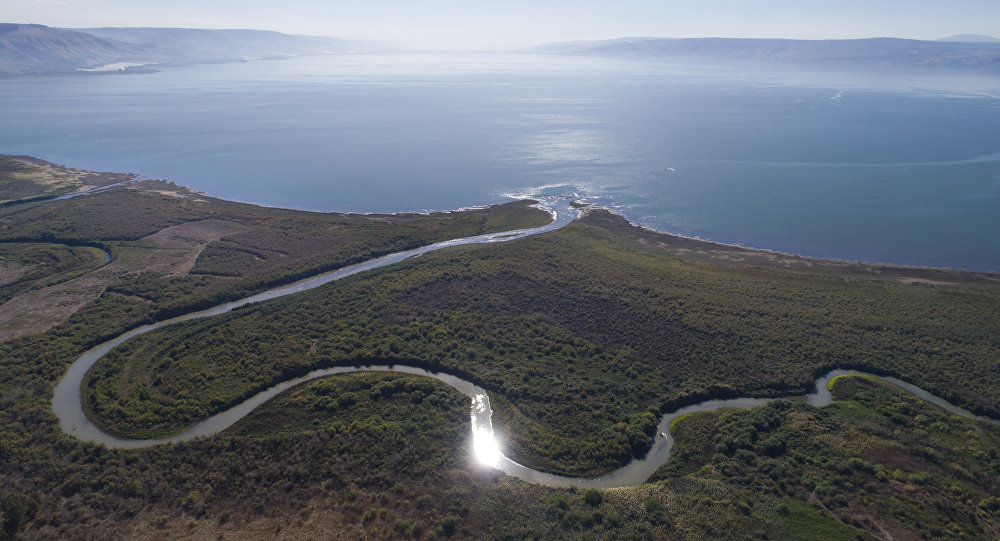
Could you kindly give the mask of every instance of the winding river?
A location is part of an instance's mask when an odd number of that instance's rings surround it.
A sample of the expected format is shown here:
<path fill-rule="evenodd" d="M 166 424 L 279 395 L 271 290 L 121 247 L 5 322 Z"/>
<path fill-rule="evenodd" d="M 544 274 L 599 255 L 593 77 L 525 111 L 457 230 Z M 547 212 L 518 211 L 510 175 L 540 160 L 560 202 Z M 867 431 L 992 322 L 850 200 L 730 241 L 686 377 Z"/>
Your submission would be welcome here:
<path fill-rule="evenodd" d="M 371 371 L 386 371 L 431 377 L 452 387 L 470 397 L 473 450 L 477 462 L 528 482 L 555 487 L 608 488 L 631 486 L 643 483 L 661 466 L 669 460 L 674 442 L 670 432 L 670 423 L 677 418 L 690 413 L 728 408 L 753 408 L 775 399 L 747 398 L 707 401 L 682 408 L 661 417 L 651 449 L 644 458 L 634 459 L 627 465 L 605 475 L 591 479 L 561 476 L 538 471 L 519 464 L 503 454 L 492 427 L 492 412 L 487 391 L 472 383 L 456 376 L 403 365 L 377 365 L 321 369 L 276 385 L 227 410 L 201 421 L 183 432 L 167 438 L 138 440 L 121 438 L 104 432 L 87 417 L 82 408 L 81 385 L 89 369 L 113 348 L 139 335 L 174 323 L 222 314 L 243 306 L 308 290 L 348 276 L 394 264 L 425 253 L 452 246 L 510 241 L 558 229 L 572 222 L 580 212 L 571 206 L 568 197 L 541 198 L 538 206 L 553 215 L 552 223 L 541 227 L 455 239 L 384 256 L 235 301 L 137 328 L 92 348 L 75 360 L 55 388 L 52 406 L 64 432 L 81 440 L 104 445 L 111 448 L 139 448 L 162 444 L 180 442 L 213 435 L 231 426 L 268 400 L 303 382 L 336 374 Z M 896 379 L 850 370 L 834 370 L 817 379 L 814 391 L 805 397 L 806 402 L 817 407 L 827 406 L 833 400 L 827 385 L 836 377 L 848 375 L 868 376 L 892 383 L 956 415 L 996 424 L 1000 421 L 975 415 L 915 386 Z"/>

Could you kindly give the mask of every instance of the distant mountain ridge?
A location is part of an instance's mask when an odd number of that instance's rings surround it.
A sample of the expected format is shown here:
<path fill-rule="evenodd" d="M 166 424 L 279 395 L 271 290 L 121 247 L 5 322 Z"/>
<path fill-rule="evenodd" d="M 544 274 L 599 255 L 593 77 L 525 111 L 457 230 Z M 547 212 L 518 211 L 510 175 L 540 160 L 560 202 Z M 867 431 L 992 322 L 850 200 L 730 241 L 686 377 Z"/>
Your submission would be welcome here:
<path fill-rule="evenodd" d="M 1000 38 L 985 35 L 973 34 L 960 34 L 939 39 L 938 41 L 948 42 L 969 43 L 1000 43 Z"/>
<path fill-rule="evenodd" d="M 253 58 L 337 52 L 354 52 L 366 48 L 362 43 L 323 37 L 290 35 L 272 31 L 254 30 L 227 30 L 164 28 L 117 28 L 63 29 L 31 24 L 0 24 L 0 76 L 64 74 L 117 63 L 175 65 L 232 61 Z"/>
<path fill-rule="evenodd" d="M 1000 73 L 1000 43 L 932 41 L 884 38 L 829 40 L 753 39 L 745 38 L 623 38 L 614 40 L 553 43 L 533 47 L 530 51 L 539 53 L 608 56 L 652 57 L 703 60 L 724 60 L 873 66 L 882 67 L 930 67 L 976 69 Z"/>
<path fill-rule="evenodd" d="M 90 68 L 131 59 L 135 61 L 145 56 L 141 48 L 129 44 L 108 41 L 89 34 L 52 28 L 40 25 L 0 24 L 0 75 L 18 75 L 51 74 L 70 72 L 79 68 Z"/>
<path fill-rule="evenodd" d="M 92 35 L 109 41 L 132 44 L 161 57 L 177 63 L 213 61 L 251 57 L 266 57 L 287 54 L 311 54 L 329 52 L 346 52 L 358 49 L 355 43 L 324 37 L 290 35 L 272 31 L 257 30 L 225 29 L 213 30 L 178 28 L 82 28 L 72 30 Z"/>

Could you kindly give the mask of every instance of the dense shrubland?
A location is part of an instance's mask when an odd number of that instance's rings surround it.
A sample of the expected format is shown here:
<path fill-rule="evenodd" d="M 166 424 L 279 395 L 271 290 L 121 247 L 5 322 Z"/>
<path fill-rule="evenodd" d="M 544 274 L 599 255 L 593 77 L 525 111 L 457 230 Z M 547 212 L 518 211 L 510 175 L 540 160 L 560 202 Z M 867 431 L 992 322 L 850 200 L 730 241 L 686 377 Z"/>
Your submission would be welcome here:
<path fill-rule="evenodd" d="M 218 437 L 139 450 L 110 450 L 76 441 L 61 432 L 49 406 L 53 387 L 77 354 L 180 302 L 166 294 L 159 302 L 108 293 L 44 334 L 0 342 L 0 538 L 207 537 L 565 539 L 851 539 L 872 537 L 965 539 L 997 537 L 1000 514 L 997 428 L 956 418 L 881 384 L 857 378 L 837 379 L 835 404 L 821 410 L 783 401 L 753 410 L 700 414 L 677 421 L 675 457 L 644 486 L 603 491 L 554 490 L 478 469 L 469 458 L 468 400 L 434 380 L 391 374 L 351 374 L 318 380 L 285 392 Z M 989 290 L 927 287 L 826 277 L 676 259 L 627 240 L 636 231 L 599 213 L 561 232 L 504 245 L 468 247 L 434 254 L 313 291 L 151 334 L 121 348 L 96 367 L 87 395 L 100 421 L 125 432 L 169 431 L 231 403 L 257 388 L 320 365 L 404 361 L 459 373 L 488 388 L 508 453 L 538 468 L 576 473 L 609 469 L 642 450 L 659 411 L 711 395 L 800 393 L 816 372 L 838 364 L 892 373 L 984 412 L 997 410 L 997 296 Z M 124 192 L 119 203 L 96 196 L 0 212 L 0 238 L 51 241 L 120 245 L 182 221 L 206 219 L 200 204 L 190 200 Z M 226 268 L 225 250 L 240 250 L 227 237 L 202 260 L 198 280 L 261 284 L 265 274 Z M 364 250 L 365 242 L 328 247 L 328 260 Z M 145 276 L 128 286 L 153 298 Z M 536 218 L 516 210 L 506 224 Z M 495 227 L 488 216 L 472 225 L 474 230 Z M 305 268 L 302 260 L 284 267 L 291 276 Z M 210 297 L 189 291 L 183 303 Z M 436 232 L 412 225 L 417 236 Z"/>
<path fill-rule="evenodd" d="M 0 243 L 0 304 L 17 294 L 36 287 L 42 287 L 70 279 L 104 264 L 105 253 L 97 248 L 89 246 L 75 246 L 46 243 Z"/>
<path fill-rule="evenodd" d="M 645 450 L 660 412 L 708 397 L 744 395 L 773 396 L 804 393 L 817 374 L 832 367 L 854 367 L 894 374 L 980 412 L 1000 412 L 1000 379 L 994 367 L 1000 351 L 1000 297 L 988 290 L 939 288 L 718 265 L 667 256 L 624 239 L 631 227 L 595 212 L 595 216 L 557 232 L 504 245 L 470 246 L 426 255 L 415 260 L 223 316 L 157 330 L 122 346 L 97 365 L 85 385 L 86 405 L 105 428 L 125 434 L 146 435 L 176 431 L 277 382 L 320 366 L 404 362 L 463 375 L 490 390 L 496 405 L 495 422 L 512 457 L 531 466 L 560 473 L 588 475 L 610 470 Z"/>
<path fill-rule="evenodd" d="M 62 434 L 48 407 L 52 386 L 80 345 L 70 326 L 63 326 L 43 335 L 0 344 L 4 372 L 0 387 L 0 506 L 3 536 L 23 535 L 28 538 L 153 537 L 160 535 L 237 536 L 312 537 L 321 532 L 336 532 L 346 537 L 409 538 L 575 539 L 584 534 L 596 539 L 657 538 L 713 539 L 767 533 L 779 507 L 769 498 L 759 499 L 748 488 L 685 478 L 665 485 L 603 492 L 599 501 L 584 492 L 556 490 L 526 484 L 477 468 L 469 458 L 468 398 L 432 379 L 386 374 L 355 374 L 331 377 L 300 386 L 267 403 L 223 435 L 188 443 L 137 450 L 110 450 L 77 441 Z M 831 523 L 832 517 L 806 507 L 811 522 Z M 745 515 L 736 501 L 753 502 L 755 513 Z"/>
<path fill-rule="evenodd" d="M 470 211 L 431 214 L 367 215 L 309 212 L 262 207 L 213 199 L 179 191 L 180 196 L 167 196 L 150 189 L 127 189 L 122 188 L 62 201 L 0 209 L 0 241 L 39 242 L 99 246 L 117 257 L 125 251 L 146 249 L 142 239 L 172 225 L 208 220 L 239 224 L 244 229 L 207 244 L 189 273 L 177 275 L 154 271 L 126 273 L 116 278 L 98 304 L 119 306 L 123 299 L 134 305 L 132 312 L 145 311 L 143 319 L 157 320 L 240 297 L 277 285 L 381 255 L 456 237 L 541 225 L 550 221 L 549 215 L 521 201 Z M 178 189 L 171 185 L 153 183 L 152 188 Z"/>
<path fill-rule="evenodd" d="M 842 522 L 877 535 L 889 534 L 897 538 L 928 538 L 981 539 L 998 537 L 1000 526 L 1000 428 L 954 416 L 895 387 L 865 378 L 837 378 L 833 392 L 839 401 L 820 410 L 795 402 L 774 402 L 750 411 L 730 411 L 696 414 L 676 421 L 674 427 L 678 454 L 652 478 L 667 480 L 687 476 L 718 480 L 733 485 L 748 486 L 775 497 L 810 502 L 836 516 Z"/>

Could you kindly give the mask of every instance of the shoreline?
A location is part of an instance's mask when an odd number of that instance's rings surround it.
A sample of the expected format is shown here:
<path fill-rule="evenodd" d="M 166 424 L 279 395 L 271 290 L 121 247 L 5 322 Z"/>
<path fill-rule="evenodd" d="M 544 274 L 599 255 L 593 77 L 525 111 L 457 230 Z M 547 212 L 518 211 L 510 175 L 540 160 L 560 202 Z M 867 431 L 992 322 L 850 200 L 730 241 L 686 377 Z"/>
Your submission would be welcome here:
<path fill-rule="evenodd" d="M 781 258 L 803 262 L 807 268 L 847 270 L 867 274 L 914 275 L 898 277 L 905 283 L 920 283 L 930 285 L 962 285 L 946 281 L 950 278 L 964 283 L 970 280 L 1000 287 L 1000 270 L 976 270 L 963 268 L 927 265 L 909 265 L 890 262 L 812 256 L 783 251 L 776 248 L 765 248 L 708 239 L 660 229 L 641 224 L 622 210 L 606 204 L 593 202 L 594 197 L 573 193 L 574 206 L 584 209 L 600 209 L 620 218 L 633 227 L 653 235 L 668 237 L 683 244 L 692 245 L 690 249 L 713 250 L 745 255 L 755 254 L 759 257 Z M 324 214 L 338 214 L 368 216 L 394 216 L 448 214 L 476 210 L 524 199 L 537 199 L 547 195 L 539 193 L 504 193 L 499 196 L 510 200 L 491 203 L 467 205 L 450 209 L 426 209 L 388 212 L 326 209 L 322 210 L 272 205 L 262 202 L 215 196 L 188 186 L 177 184 L 170 180 L 149 178 L 137 173 L 116 173 L 130 177 L 127 181 L 84 191 L 30 201 L 35 203 L 70 198 L 122 186 L 137 185 L 144 181 L 164 182 L 176 187 L 178 191 L 223 201 L 267 208 Z M 64 168 L 69 167 L 32 156 L 17 156 Z M 566 184 L 550 184 L 540 188 L 560 187 Z M 21 201 L 0 207 L 15 206 L 29 201 Z M 919 276 L 928 273 L 934 278 Z M 567 194 L 547 194 L 565 196 Z"/>
<path fill-rule="evenodd" d="M 284 207 L 256 201 L 237 199 L 229 199 L 163 180 L 185 191 L 224 201 L 268 208 L 327 214 L 338 214 L 368 216 L 392 216 L 448 214 L 479 210 L 494 206 L 521 200 L 536 200 L 551 195 L 570 197 L 575 202 L 585 202 L 580 208 L 600 209 L 621 218 L 632 226 L 653 234 L 666 236 L 711 247 L 773 255 L 779 257 L 792 258 L 821 264 L 866 267 L 868 272 L 879 272 L 875 269 L 889 269 L 906 272 L 955 273 L 977 276 L 982 276 L 987 280 L 993 280 L 1000 288 L 1000 270 L 972 270 L 963 268 L 925 265 L 910 265 L 888 262 L 878 262 L 831 257 L 818 257 L 783 251 L 779 249 L 763 248 L 702 238 L 697 236 L 662 230 L 638 223 L 619 209 L 599 203 L 588 202 L 591 198 L 577 194 L 550 194 L 528 193 L 517 195 L 501 195 L 509 200 L 490 203 L 468 205 L 449 209 L 427 209 L 385 212 L 329 209 L 323 210 L 293 207 Z M 926 281 L 931 285 L 952 285 L 947 283 L 938 284 Z"/>
<path fill-rule="evenodd" d="M 875 261 L 860 259 L 850 259 L 839 257 L 832 257 L 814 256 L 772 248 L 766 248 L 748 245 L 737 242 L 727 242 L 703 238 L 698 236 L 663 230 L 640 223 L 618 208 L 598 203 L 586 203 L 593 208 L 599 208 L 624 219 L 632 226 L 653 233 L 730 249 L 767 253 L 783 257 L 799 258 L 805 260 L 872 267 L 886 267 L 890 268 L 920 271 L 940 271 L 964 273 L 994 275 L 1000 283 L 1000 270 L 969 269 L 965 268 L 929 265 L 915 265 L 896 263 L 889 261 Z M 581 197 L 575 201 L 588 201 L 588 197 Z"/>
<path fill-rule="evenodd" d="M 978 276 L 983 275 L 985 279 L 994 281 L 1000 287 L 1000 270 L 988 270 L 928 265 L 910 265 L 885 261 L 874 261 L 833 257 L 810 256 L 794 252 L 788 252 L 775 248 L 765 248 L 702 238 L 697 236 L 664 230 L 641 224 L 620 209 L 606 204 L 591 202 L 593 198 L 585 195 L 561 193 L 546 194 L 535 192 L 504 193 L 499 195 L 507 201 L 467 205 L 451 208 L 392 211 L 387 212 L 333 209 L 317 209 L 279 206 L 257 201 L 215 196 L 188 186 L 184 186 L 165 180 L 187 191 L 224 201 L 252 205 L 260 207 L 326 214 L 342 214 L 368 216 L 393 216 L 446 214 L 485 209 L 492 206 L 528 199 L 536 200 L 551 195 L 569 197 L 576 203 L 584 202 L 581 208 L 586 207 L 604 210 L 627 221 L 632 226 L 657 235 L 663 235 L 712 247 L 774 255 L 778 257 L 793 258 L 823 264 L 867 267 L 871 271 L 878 269 L 890 269 L 903 272 L 958 273 Z M 562 186 L 553 184 L 541 188 Z M 932 285 L 949 285 L 928 282 Z"/>
<path fill-rule="evenodd" d="M 275 383 L 173 435 L 138 439 L 119 436 L 106 431 L 91 417 L 82 393 L 84 380 L 92 367 L 113 349 L 141 334 L 188 320 L 219 316 L 247 305 L 295 294 L 362 272 L 388 266 L 439 249 L 462 245 L 503 242 L 549 232 L 596 214 L 571 201 L 569 197 L 549 196 L 539 206 L 553 215 L 552 223 L 538 227 L 449 240 L 406 251 L 389 254 L 240 299 L 135 328 L 90 348 L 71 363 L 52 391 L 51 406 L 63 433 L 81 440 L 113 448 L 132 448 L 182 442 L 212 436 L 228 428 L 270 399 L 305 381 L 340 373 L 360 371 L 395 371 L 428 376 L 444 382 L 472 398 L 470 417 L 475 456 L 480 463 L 527 482 L 553 487 L 610 488 L 633 486 L 645 483 L 672 455 L 673 442 L 670 425 L 676 417 L 697 411 L 708 411 L 725 407 L 752 408 L 789 395 L 777 392 L 774 396 L 739 395 L 731 396 L 690 396 L 673 404 L 674 410 L 663 404 L 655 435 L 646 453 L 623 466 L 595 477 L 576 477 L 554 474 L 524 466 L 504 455 L 494 433 L 488 392 L 471 377 L 469 382 L 456 372 L 437 370 L 430 372 L 421 367 L 398 362 L 381 365 L 342 366 L 314 369 L 303 375 Z M 827 382 L 835 377 L 845 375 L 863 375 L 889 381 L 954 414 L 995 424 L 1000 422 L 959 407 L 912 384 L 889 377 L 834 367 L 822 369 L 812 392 L 807 391 L 804 400 L 814 407 L 823 407 L 831 402 Z M 605 213 L 623 222 L 622 218 Z"/>
<path fill-rule="evenodd" d="M 606 205 L 589 202 L 586 197 L 578 199 L 574 202 L 589 215 L 588 210 L 600 210 L 612 215 L 647 235 L 671 241 L 678 256 L 708 261 L 718 264 L 751 266 L 759 266 L 794 272 L 811 272 L 815 274 L 826 274 L 830 272 L 841 274 L 863 275 L 876 279 L 893 279 L 909 284 L 922 284 L 934 286 L 955 286 L 966 285 L 971 282 L 987 286 L 1000 287 L 1000 271 L 984 270 L 971 270 L 959 268 L 905 265 L 888 262 L 874 262 L 828 257 L 816 257 L 766 248 L 761 248 L 705 239 L 698 237 L 660 230 L 640 224 L 619 210 Z M 757 258 L 758 262 L 746 262 L 747 258 Z"/>
<path fill-rule="evenodd" d="M 388 266 L 441 249 L 464 245 L 505 242 L 557 230 L 573 222 L 579 216 L 579 210 L 571 208 L 566 198 L 548 197 L 536 203 L 537 207 L 551 215 L 553 221 L 540 226 L 446 240 L 407 250 L 387 254 L 310 276 L 300 280 L 270 288 L 249 296 L 200 309 L 194 309 L 176 316 L 134 327 L 115 337 L 93 345 L 71 364 L 55 386 L 51 405 L 59 420 L 64 433 L 80 437 L 85 433 L 100 439 L 108 437 L 116 441 L 120 439 L 105 432 L 93 422 L 87 414 L 82 397 L 82 384 L 91 367 L 114 348 L 135 337 L 160 328 L 190 320 L 222 315 L 246 306 L 306 291 L 360 273 Z"/>

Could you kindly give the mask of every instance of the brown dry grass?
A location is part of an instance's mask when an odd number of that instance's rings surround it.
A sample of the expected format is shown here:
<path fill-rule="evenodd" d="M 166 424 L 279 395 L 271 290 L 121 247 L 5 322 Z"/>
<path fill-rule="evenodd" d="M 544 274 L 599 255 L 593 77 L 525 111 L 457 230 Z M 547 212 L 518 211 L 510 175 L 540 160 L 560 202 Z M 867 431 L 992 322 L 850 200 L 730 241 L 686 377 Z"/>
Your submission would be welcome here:
<path fill-rule="evenodd" d="M 228 235 L 244 230 L 245 226 L 232 222 L 211 219 L 172 226 L 123 247 L 116 258 L 106 265 L 72 280 L 21 294 L 0 305 L 0 340 L 7 340 L 25 335 L 43 332 L 64 321 L 81 308 L 101 295 L 107 287 L 126 275 L 141 272 L 159 272 L 170 275 L 186 275 L 193 267 L 197 258 L 208 244 Z"/>
<path fill-rule="evenodd" d="M 15 282 L 32 268 L 31 265 L 0 259 L 0 285 L 10 284 Z"/>
<path fill-rule="evenodd" d="M 88 171 L 67 167 L 35 158 L 23 156 L 0 155 L 0 203 L 29 198 L 80 192 L 132 179 L 136 175 Z M 9 188 L 14 184 L 20 185 L 4 198 L 5 186 Z"/>

